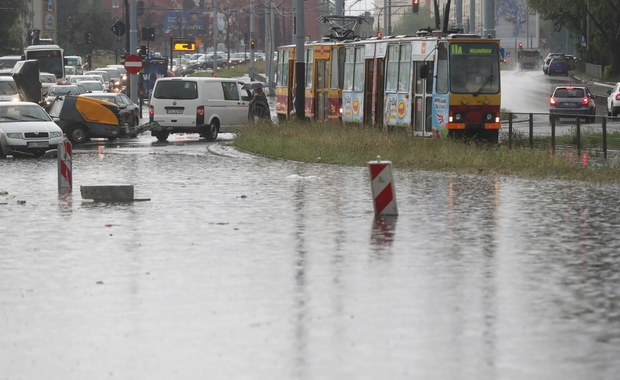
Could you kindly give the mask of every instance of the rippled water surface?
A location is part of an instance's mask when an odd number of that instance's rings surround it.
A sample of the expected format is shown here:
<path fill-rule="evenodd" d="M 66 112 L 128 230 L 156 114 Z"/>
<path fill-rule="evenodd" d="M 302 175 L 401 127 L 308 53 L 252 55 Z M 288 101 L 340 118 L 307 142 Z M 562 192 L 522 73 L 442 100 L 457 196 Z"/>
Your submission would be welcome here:
<path fill-rule="evenodd" d="M 400 217 L 374 221 L 367 169 L 277 161 L 244 154 L 220 144 L 179 144 L 79 150 L 73 155 L 74 189 L 70 198 L 58 197 L 55 160 L 1 160 L 0 168 L 0 379 L 409 379 L 616 379 L 620 370 L 620 188 L 568 182 L 520 180 L 512 178 L 394 171 Z M 81 200 L 79 185 L 133 184 L 138 198 L 151 200 L 121 204 L 95 203 Z"/>

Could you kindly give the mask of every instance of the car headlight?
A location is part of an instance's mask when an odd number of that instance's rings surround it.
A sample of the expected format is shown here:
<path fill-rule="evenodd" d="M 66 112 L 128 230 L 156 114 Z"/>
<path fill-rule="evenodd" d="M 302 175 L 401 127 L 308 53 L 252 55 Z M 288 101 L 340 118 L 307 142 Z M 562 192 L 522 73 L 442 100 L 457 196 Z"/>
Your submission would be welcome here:
<path fill-rule="evenodd" d="M 62 137 L 63 135 L 63 133 L 61 132 L 50 132 L 50 134 L 49 134 L 51 138 L 55 138 Z"/>
<path fill-rule="evenodd" d="M 22 133 L 7 133 L 7 137 L 10 138 L 20 139 L 23 138 Z"/>

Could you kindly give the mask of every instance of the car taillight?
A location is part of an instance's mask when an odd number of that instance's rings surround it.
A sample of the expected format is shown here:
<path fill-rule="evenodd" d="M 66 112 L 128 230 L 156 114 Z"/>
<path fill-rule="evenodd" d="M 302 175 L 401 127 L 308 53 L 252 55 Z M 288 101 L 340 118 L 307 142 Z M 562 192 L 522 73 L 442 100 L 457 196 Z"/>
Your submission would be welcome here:
<path fill-rule="evenodd" d="M 205 114 L 205 110 L 204 106 L 198 106 L 196 110 L 196 124 L 197 126 L 204 125 L 205 119 L 204 121 Z"/>
<path fill-rule="evenodd" d="M 150 122 L 154 121 L 154 107 L 153 105 L 149 105 L 149 120 Z"/>
<path fill-rule="evenodd" d="M 585 98 L 583 99 L 581 104 L 584 105 L 588 105 L 589 103 L 589 99 L 587 98 Z"/>
<path fill-rule="evenodd" d="M 551 97 L 553 98 L 550 98 L 550 105 L 556 105 L 556 101 L 555 98 Z"/>
<path fill-rule="evenodd" d="M 615 100 L 616 100 L 620 101 L 620 93 L 618 93 L 617 95 L 616 93 Z"/>

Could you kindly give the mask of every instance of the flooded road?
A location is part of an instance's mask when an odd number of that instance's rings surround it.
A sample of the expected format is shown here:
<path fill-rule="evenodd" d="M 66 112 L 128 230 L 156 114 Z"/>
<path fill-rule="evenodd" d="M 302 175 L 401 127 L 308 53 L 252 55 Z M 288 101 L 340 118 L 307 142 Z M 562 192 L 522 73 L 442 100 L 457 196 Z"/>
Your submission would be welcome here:
<path fill-rule="evenodd" d="M 399 218 L 374 221 L 367 168 L 308 164 L 267 159 L 239 152 L 225 145 L 226 135 L 214 144 L 180 136 L 168 144 L 156 144 L 151 136 L 142 136 L 133 143 L 79 148 L 73 155 L 74 189 L 70 199 L 57 196 L 56 159 L 36 160 L 7 159 L 0 163 L 0 379 L 343 379 L 615 379 L 620 368 L 620 186 L 424 172 L 394 171 Z M 151 200 L 120 204 L 95 203 L 81 200 L 79 185 L 133 184 L 138 198 Z"/>

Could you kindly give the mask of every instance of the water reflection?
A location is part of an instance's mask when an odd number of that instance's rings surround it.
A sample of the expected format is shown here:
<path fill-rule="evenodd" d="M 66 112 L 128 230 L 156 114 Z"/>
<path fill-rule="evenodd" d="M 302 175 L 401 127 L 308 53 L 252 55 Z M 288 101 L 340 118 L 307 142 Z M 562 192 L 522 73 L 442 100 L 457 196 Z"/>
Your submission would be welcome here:
<path fill-rule="evenodd" d="M 371 244 L 376 252 L 381 252 L 383 249 L 391 247 L 395 239 L 395 235 L 397 219 L 397 216 L 378 216 L 373 219 L 371 237 Z"/>

